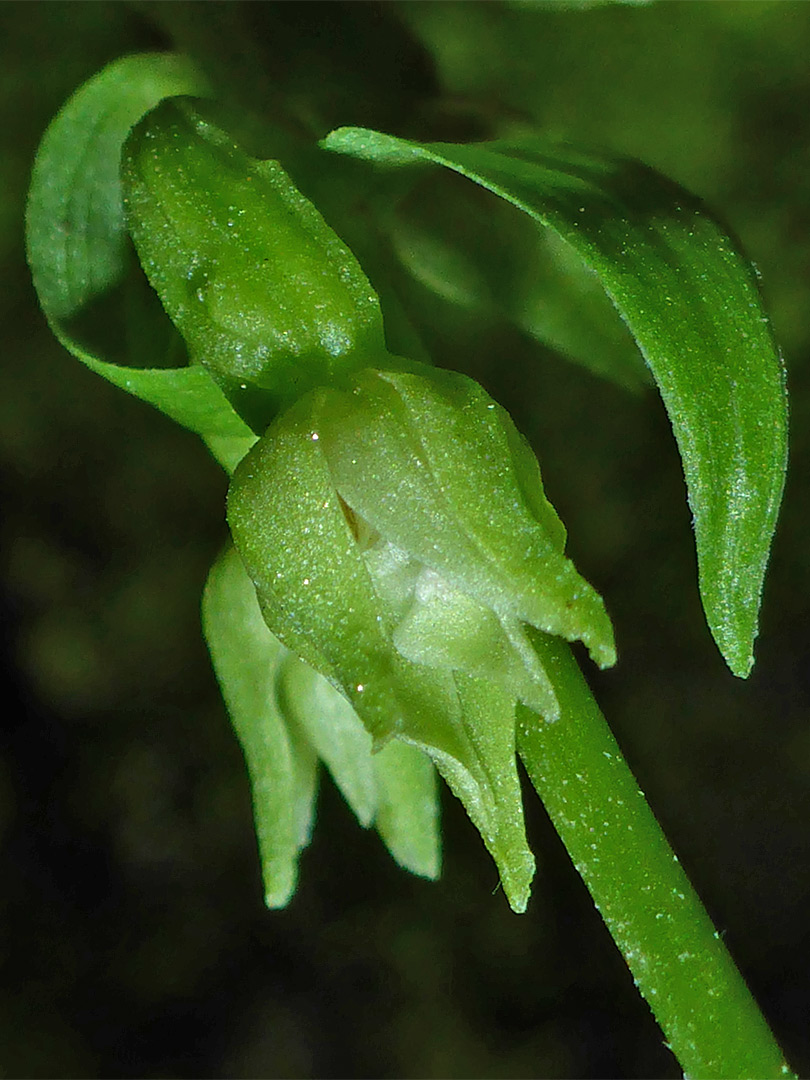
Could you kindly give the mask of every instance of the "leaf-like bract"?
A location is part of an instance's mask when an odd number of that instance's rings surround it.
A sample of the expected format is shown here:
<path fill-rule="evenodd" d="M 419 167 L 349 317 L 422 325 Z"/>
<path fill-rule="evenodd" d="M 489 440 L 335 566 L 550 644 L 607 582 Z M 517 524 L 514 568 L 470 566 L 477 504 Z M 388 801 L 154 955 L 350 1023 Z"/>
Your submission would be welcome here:
<path fill-rule="evenodd" d="M 166 96 L 206 93 L 205 82 L 187 58 L 171 54 L 144 54 L 117 59 L 79 89 L 56 116 L 45 133 L 35 161 L 26 214 L 27 254 L 40 304 L 55 335 L 69 351 L 99 375 L 156 407 L 184 426 L 215 443 L 220 461 L 233 466 L 252 440 L 252 433 L 234 412 L 224 395 L 201 366 L 160 367 L 163 357 L 141 356 L 137 368 L 112 363 L 83 344 L 72 328 L 75 321 L 87 307 L 120 283 L 127 273 L 128 245 L 119 167 L 122 146 L 132 126 Z"/>
<path fill-rule="evenodd" d="M 636 162 L 585 153 L 532 140 L 471 145 L 419 144 L 363 129 L 345 128 L 333 132 L 322 145 L 387 167 L 441 165 L 466 176 L 556 231 L 596 273 L 634 336 L 658 384 L 680 450 L 695 526 L 701 596 L 709 626 L 733 674 L 745 677 L 751 669 L 763 581 L 783 489 L 787 447 L 787 413 L 783 366 L 763 309 L 754 270 L 699 200 L 652 170 Z"/>

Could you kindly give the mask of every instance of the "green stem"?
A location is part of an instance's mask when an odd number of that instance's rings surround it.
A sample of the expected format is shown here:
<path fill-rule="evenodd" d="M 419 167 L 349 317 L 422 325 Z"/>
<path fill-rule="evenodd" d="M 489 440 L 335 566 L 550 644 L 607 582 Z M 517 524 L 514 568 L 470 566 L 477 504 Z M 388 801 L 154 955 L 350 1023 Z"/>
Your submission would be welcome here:
<path fill-rule="evenodd" d="M 518 724 L 518 748 L 529 775 L 634 978 L 635 984 L 650 1006 L 687 1078 L 772 1078 L 793 1076 L 754 1000 L 672 850 L 623 757 L 566 643 L 548 639 L 543 659 L 562 707 L 559 721 L 545 724 L 523 709 Z"/>

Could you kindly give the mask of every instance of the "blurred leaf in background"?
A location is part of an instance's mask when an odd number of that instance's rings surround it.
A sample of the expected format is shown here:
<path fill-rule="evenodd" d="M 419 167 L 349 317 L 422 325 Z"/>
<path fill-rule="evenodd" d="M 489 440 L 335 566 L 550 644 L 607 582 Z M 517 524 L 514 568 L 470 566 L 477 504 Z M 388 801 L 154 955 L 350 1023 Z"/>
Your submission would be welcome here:
<path fill-rule="evenodd" d="M 199 594 L 223 535 L 224 476 L 193 437 L 92 375 L 55 344 L 37 307 L 22 253 L 23 203 L 36 146 L 50 118 L 81 82 L 121 54 L 174 47 L 189 50 L 239 111 L 273 112 L 292 141 L 317 138 L 341 124 L 369 126 L 425 141 L 517 136 L 530 130 L 639 157 L 697 192 L 730 221 L 756 263 L 789 370 L 793 418 L 792 471 L 766 589 L 756 669 L 745 686 L 732 679 L 705 638 L 680 466 L 663 410 L 652 393 L 629 393 L 560 357 L 572 348 L 521 317 L 548 288 L 541 273 L 534 295 L 498 294 L 498 275 L 456 274 L 468 292 L 440 296 L 441 258 L 466 259 L 479 233 L 460 251 L 425 252 L 418 228 L 434 211 L 413 188 L 392 259 L 366 268 L 385 305 L 384 276 L 408 272 L 422 336 L 440 365 L 468 370 L 510 411 L 539 454 L 549 495 L 569 529 L 571 556 L 608 599 L 622 662 L 591 681 L 622 746 L 783 1044 L 801 1072 L 810 1068 L 807 904 L 810 899 L 807 510 L 810 259 L 810 66 L 810 7 L 803 3 L 641 4 L 440 3 L 4 4 L 0 12 L 0 281 L 5 339 L 0 377 L 0 451 L 3 503 L 0 562 L 7 694 L 0 771 L 0 958 L 0 1043 L 9 1075 L 673 1076 L 674 1064 L 546 818 L 536 805 L 527 825 L 540 868 L 529 914 L 520 921 L 491 896 L 496 876 L 460 809 L 443 803 L 445 869 L 438 885 L 402 876 L 325 780 L 300 892 L 285 913 L 265 912 L 246 780 L 199 633 Z M 507 262 L 528 241 L 503 215 Z M 471 311 L 468 296 L 484 289 L 492 302 Z M 332 224 L 352 244 L 349 219 Z"/>

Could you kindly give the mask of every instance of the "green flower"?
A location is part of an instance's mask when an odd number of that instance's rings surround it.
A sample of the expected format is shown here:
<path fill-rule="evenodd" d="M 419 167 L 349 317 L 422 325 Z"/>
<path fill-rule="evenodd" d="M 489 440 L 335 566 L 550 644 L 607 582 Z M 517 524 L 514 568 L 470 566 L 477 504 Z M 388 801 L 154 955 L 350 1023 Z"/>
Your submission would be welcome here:
<path fill-rule="evenodd" d="M 537 461 L 506 413 L 469 377 L 414 365 L 362 372 L 345 389 L 321 388 L 310 392 L 277 419 L 236 470 L 229 494 L 229 521 L 237 548 L 256 587 L 265 622 L 281 643 L 327 679 L 351 704 L 380 749 L 394 737 L 427 753 L 464 805 L 496 861 L 507 896 L 516 911 L 525 907 L 535 863 L 526 843 L 515 757 L 515 706 L 520 701 L 538 714 L 538 723 L 555 721 L 560 711 L 542 662 L 544 634 L 582 641 L 601 667 L 615 662 L 612 630 L 601 600 L 564 555 L 565 530 L 544 494 Z"/>
<path fill-rule="evenodd" d="M 269 904 L 285 903 L 294 885 L 296 855 L 309 839 L 317 759 L 324 761 L 363 825 L 375 823 L 396 859 L 417 872 L 435 877 L 439 864 L 431 760 L 463 803 L 496 861 L 509 902 L 520 911 L 527 902 L 535 862 L 526 842 L 515 754 L 516 705 L 530 709 L 539 723 L 553 723 L 561 712 L 543 660 L 549 635 L 582 642 L 602 667 L 615 661 L 612 631 L 601 600 L 564 555 L 565 530 L 544 494 L 537 461 L 505 412 L 471 379 L 393 358 L 386 351 L 379 301 L 353 255 L 275 162 L 254 160 L 187 101 L 159 105 L 128 137 L 122 160 L 128 224 L 144 270 L 187 345 L 190 358 L 211 374 L 245 422 L 262 436 L 233 474 L 228 516 L 237 549 L 256 589 L 267 636 L 241 568 L 229 555 L 213 570 L 206 597 L 206 632 L 217 672 L 250 766 Z"/>

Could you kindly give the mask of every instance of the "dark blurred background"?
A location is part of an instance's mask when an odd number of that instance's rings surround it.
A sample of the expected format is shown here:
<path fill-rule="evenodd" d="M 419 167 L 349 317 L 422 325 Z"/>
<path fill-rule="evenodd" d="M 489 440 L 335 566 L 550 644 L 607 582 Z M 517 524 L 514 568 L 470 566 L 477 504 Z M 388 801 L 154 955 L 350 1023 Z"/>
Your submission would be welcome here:
<path fill-rule="evenodd" d="M 128 52 L 180 44 L 200 57 L 235 100 L 260 110 L 279 102 L 317 131 L 347 122 L 423 137 L 485 137 L 521 127 L 637 155 L 706 198 L 734 228 L 759 268 L 792 390 L 792 464 L 766 591 L 757 666 L 745 684 L 729 676 L 710 638 L 698 602 L 690 523 L 679 462 L 662 406 L 653 392 L 630 394 L 547 350 L 507 320 L 423 303 L 432 320 L 427 336 L 439 362 L 472 371 L 510 411 L 538 450 L 549 494 L 569 528 L 571 555 L 605 597 L 616 626 L 621 663 L 591 682 L 642 786 L 783 1045 L 798 1068 L 810 1073 L 810 725 L 808 493 L 810 386 L 810 4 L 757 2 L 563 5 L 494 2 L 241 4 L 5 3 L 0 7 L 0 309 L 4 346 L 0 377 L 0 454 L 3 507 L 0 564 L 5 701 L 0 766 L 0 1075 L 12 1077 L 676 1077 L 679 1070 L 534 795 L 526 790 L 528 826 L 540 867 L 529 912 L 516 917 L 496 889 L 496 871 L 457 802 L 444 798 L 445 870 L 438 885 L 399 872 L 374 834 L 362 832 L 324 775 L 314 841 L 303 857 L 299 892 L 286 912 L 264 910 L 245 769 L 218 695 L 199 630 L 199 594 L 209 565 L 224 539 L 224 476 L 194 437 L 85 370 L 57 346 L 39 313 L 23 256 L 23 206 L 32 159 L 44 128 L 67 95 L 108 61 Z"/>

